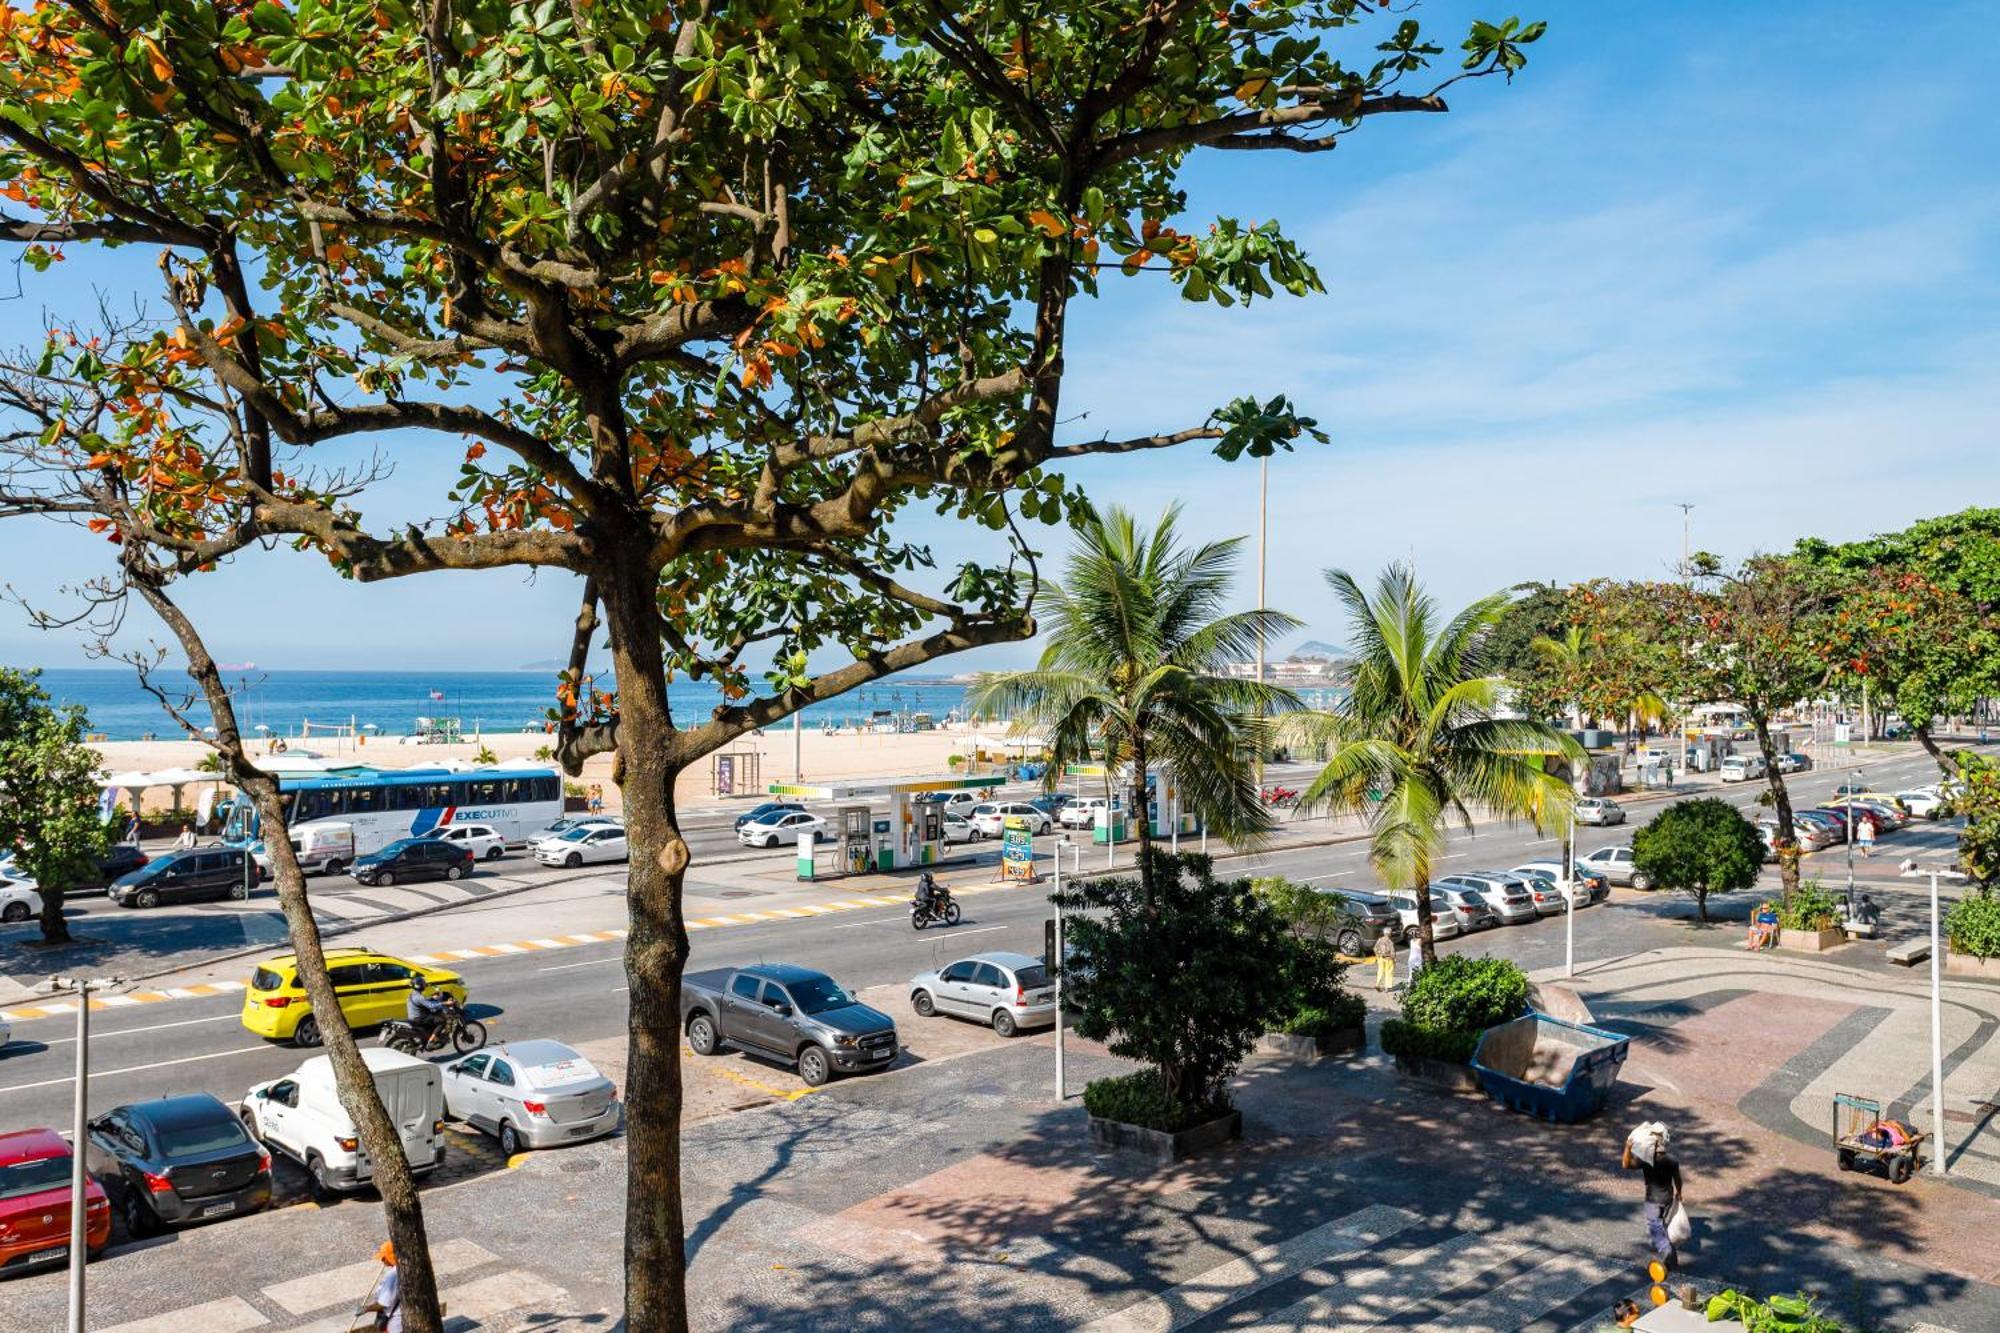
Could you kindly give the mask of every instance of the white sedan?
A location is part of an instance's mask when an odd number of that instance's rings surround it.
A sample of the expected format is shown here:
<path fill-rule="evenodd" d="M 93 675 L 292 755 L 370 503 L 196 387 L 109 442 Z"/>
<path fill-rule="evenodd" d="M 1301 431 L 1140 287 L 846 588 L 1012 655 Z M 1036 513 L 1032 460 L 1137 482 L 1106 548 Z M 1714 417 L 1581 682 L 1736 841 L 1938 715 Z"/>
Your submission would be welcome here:
<path fill-rule="evenodd" d="M 585 825 L 570 830 L 554 839 L 538 843 L 535 848 L 536 860 L 542 864 L 575 868 L 588 863 L 620 862 L 629 859 L 625 829 L 617 825 Z"/>
<path fill-rule="evenodd" d="M 1945 803 L 1943 798 L 1935 789 L 1919 788 L 1895 793 L 1896 799 L 1914 816 L 1927 819 L 1939 818 Z"/>
<path fill-rule="evenodd" d="M 736 832 L 740 845 L 768 848 L 795 843 L 800 835 L 809 833 L 815 843 L 830 840 L 834 834 L 826 818 L 801 811 L 776 811 L 762 820 L 747 823 Z"/>
<path fill-rule="evenodd" d="M 1018 817 L 1026 823 L 1031 833 L 1037 835 L 1050 832 L 1051 822 L 1047 813 L 1038 807 L 1024 802 L 984 803 L 974 809 L 968 818 L 973 827 L 984 837 L 998 837 L 1002 835 L 1007 819 Z"/>
<path fill-rule="evenodd" d="M 943 841 L 946 845 L 968 843 L 976 840 L 979 836 L 978 832 L 968 820 L 954 813 L 946 812 L 943 818 Z"/>
<path fill-rule="evenodd" d="M 497 860 L 505 853 L 506 840 L 490 826 L 475 824 L 449 824 L 438 827 L 426 836 L 432 839 L 449 842 L 466 848 L 478 860 Z"/>
<path fill-rule="evenodd" d="M 0 878 L 0 923 L 17 924 L 37 918 L 41 913 L 43 904 L 34 882 L 26 879 Z"/>

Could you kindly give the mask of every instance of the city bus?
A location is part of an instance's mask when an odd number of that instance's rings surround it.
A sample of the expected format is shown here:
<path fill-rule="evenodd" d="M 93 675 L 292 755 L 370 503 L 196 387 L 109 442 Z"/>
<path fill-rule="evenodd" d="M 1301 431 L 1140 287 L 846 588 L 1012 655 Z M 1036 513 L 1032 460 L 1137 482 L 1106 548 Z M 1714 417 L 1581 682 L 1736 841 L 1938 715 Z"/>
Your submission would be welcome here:
<path fill-rule="evenodd" d="M 523 843 L 563 815 L 563 787 L 557 771 L 547 767 L 491 768 L 457 771 L 440 768 L 396 770 L 360 769 L 320 775 L 280 777 L 280 791 L 293 844 L 300 847 L 314 826 L 343 826 L 352 832 L 352 856 L 367 855 L 398 839 L 424 835 L 445 824 L 483 824 L 491 827 L 511 845 Z M 228 844 L 258 848 L 261 843 L 259 815 L 247 795 L 238 792 L 228 810 L 223 837 Z"/>

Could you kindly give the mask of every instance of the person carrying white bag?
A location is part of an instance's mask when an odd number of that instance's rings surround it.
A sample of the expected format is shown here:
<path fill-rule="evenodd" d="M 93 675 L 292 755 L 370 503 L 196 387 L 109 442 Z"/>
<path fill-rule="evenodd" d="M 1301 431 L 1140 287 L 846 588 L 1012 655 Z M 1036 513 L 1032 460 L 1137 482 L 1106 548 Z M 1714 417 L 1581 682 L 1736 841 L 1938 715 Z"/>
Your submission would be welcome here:
<path fill-rule="evenodd" d="M 1670 1133 L 1662 1122 L 1645 1122 L 1633 1130 L 1626 1140 L 1622 1161 L 1623 1168 L 1641 1170 L 1646 1191 L 1641 1211 L 1660 1271 L 1653 1275 L 1656 1281 L 1664 1280 L 1665 1271 L 1678 1265 L 1677 1246 L 1691 1237 L 1691 1225 L 1682 1202 L 1682 1179 L 1679 1164 L 1671 1154 Z"/>

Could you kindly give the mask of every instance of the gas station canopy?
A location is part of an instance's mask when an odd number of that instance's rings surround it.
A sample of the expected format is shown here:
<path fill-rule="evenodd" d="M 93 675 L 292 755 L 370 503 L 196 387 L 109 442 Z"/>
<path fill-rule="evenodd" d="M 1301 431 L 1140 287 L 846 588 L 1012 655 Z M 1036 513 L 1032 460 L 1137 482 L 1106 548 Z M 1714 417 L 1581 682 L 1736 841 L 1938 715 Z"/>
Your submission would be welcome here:
<path fill-rule="evenodd" d="M 771 783 L 767 789 L 767 795 L 807 800 L 842 801 L 939 791 L 984 790 L 999 787 L 1005 779 L 1000 775 L 973 776 L 955 775 L 865 778 L 822 785 L 787 783 Z"/>

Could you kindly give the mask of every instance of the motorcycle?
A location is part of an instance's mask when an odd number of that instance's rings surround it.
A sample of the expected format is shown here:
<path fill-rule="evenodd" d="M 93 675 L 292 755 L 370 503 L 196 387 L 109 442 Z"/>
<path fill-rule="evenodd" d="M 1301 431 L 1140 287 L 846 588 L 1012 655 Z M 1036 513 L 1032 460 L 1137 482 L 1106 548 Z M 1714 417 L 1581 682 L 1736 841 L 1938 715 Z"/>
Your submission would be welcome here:
<path fill-rule="evenodd" d="M 1265 788 L 1260 794 L 1261 798 L 1270 808 L 1277 809 L 1291 808 L 1297 804 L 1300 794 L 1298 790 L 1280 786 Z"/>
<path fill-rule="evenodd" d="M 487 1031 L 482 1023 L 466 1016 L 463 1007 L 454 1001 L 446 1005 L 427 1041 L 422 1040 L 414 1023 L 406 1019 L 385 1021 L 380 1031 L 380 1045 L 411 1055 L 424 1055 L 443 1049 L 448 1044 L 460 1054 L 471 1053 L 487 1043 Z"/>
<path fill-rule="evenodd" d="M 928 901 L 920 899 L 912 903 L 911 922 L 914 929 L 921 930 L 931 923 L 939 923 L 948 927 L 957 925 L 961 919 L 961 908 L 944 887 L 937 886 Z"/>

